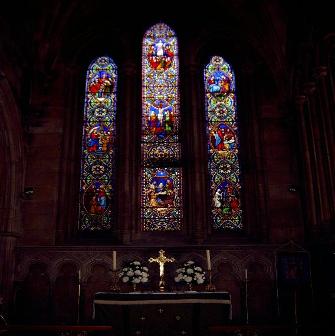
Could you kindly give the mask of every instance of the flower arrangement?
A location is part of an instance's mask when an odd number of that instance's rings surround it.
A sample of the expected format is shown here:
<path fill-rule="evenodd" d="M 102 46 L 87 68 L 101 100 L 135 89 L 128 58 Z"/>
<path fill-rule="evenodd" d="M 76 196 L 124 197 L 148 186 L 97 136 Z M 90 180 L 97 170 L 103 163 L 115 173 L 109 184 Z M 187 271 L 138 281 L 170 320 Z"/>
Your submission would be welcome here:
<path fill-rule="evenodd" d="M 149 275 L 147 267 L 140 265 L 142 264 L 138 261 L 133 261 L 128 263 L 125 267 L 124 266 L 119 274 L 119 276 L 124 284 L 129 282 L 133 284 L 145 283 L 148 282 Z"/>
<path fill-rule="evenodd" d="M 175 282 L 179 283 L 183 283 L 188 285 L 195 284 L 203 284 L 205 280 L 205 273 L 201 267 L 195 264 L 195 262 L 190 260 L 190 261 L 185 262 L 182 266 L 176 270 L 177 275 L 175 278 Z"/>

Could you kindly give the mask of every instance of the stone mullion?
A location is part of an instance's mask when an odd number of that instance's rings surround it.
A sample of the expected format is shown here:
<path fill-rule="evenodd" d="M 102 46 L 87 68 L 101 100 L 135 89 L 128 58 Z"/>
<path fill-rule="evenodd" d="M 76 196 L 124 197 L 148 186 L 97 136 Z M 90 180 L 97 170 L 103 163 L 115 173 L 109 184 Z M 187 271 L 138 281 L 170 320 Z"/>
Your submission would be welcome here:
<path fill-rule="evenodd" d="M 335 158 L 334 153 L 334 136 L 333 132 L 329 106 L 330 96 L 329 98 L 326 84 L 327 68 L 323 66 L 321 66 L 315 69 L 315 76 L 317 80 L 319 97 L 320 108 L 321 110 L 319 114 L 322 128 L 320 131 L 321 135 L 322 145 L 320 156 L 323 158 L 319 162 L 323 164 L 323 175 L 326 179 L 325 184 L 325 198 L 326 202 L 322 204 L 325 212 L 323 219 L 327 223 L 329 223 L 330 218 L 334 217 L 334 205 L 333 203 L 335 198 L 334 189 L 334 179 L 333 175 Z"/>
<path fill-rule="evenodd" d="M 119 159 L 117 163 L 119 167 L 119 181 L 123 182 L 118 183 L 119 187 L 117 198 L 118 200 L 118 223 L 120 233 L 120 237 L 123 243 L 128 243 L 131 239 L 131 232 L 135 230 L 136 232 L 135 221 L 135 196 L 137 181 L 134 176 L 139 175 L 135 173 L 136 168 L 134 164 L 135 160 L 135 144 L 136 140 L 135 123 L 135 99 L 134 84 L 136 81 L 136 74 L 134 65 L 130 64 L 126 64 L 122 70 L 121 68 L 120 78 L 122 75 L 124 85 L 119 88 L 121 97 L 123 97 L 122 102 L 118 99 L 118 105 L 117 112 L 121 121 L 118 128 L 117 132 L 119 135 Z"/>
<path fill-rule="evenodd" d="M 305 108 L 306 102 L 306 96 L 302 95 L 296 97 L 295 102 L 298 115 L 299 126 L 300 140 L 301 145 L 303 154 L 304 172 L 306 191 L 305 189 L 306 198 L 305 205 L 306 209 L 307 223 L 313 228 L 316 224 L 316 220 L 315 197 L 315 192 L 313 182 L 312 165 L 311 161 L 310 148 L 308 140 L 309 134 L 306 125 L 308 121 L 306 115 L 308 113 Z"/>
<path fill-rule="evenodd" d="M 327 201 L 326 184 L 324 173 L 323 164 L 322 147 L 321 136 L 322 130 L 322 126 L 320 118 L 320 112 L 317 108 L 316 93 L 316 86 L 314 82 L 309 82 L 304 85 L 305 91 L 308 95 L 309 117 L 310 115 L 309 124 L 310 128 L 311 152 L 313 158 L 312 163 L 314 175 L 314 180 L 313 182 L 315 186 L 316 197 L 315 199 L 318 213 L 317 216 L 318 230 L 320 230 L 320 225 L 324 218 L 327 218 Z"/>
<path fill-rule="evenodd" d="M 188 122 L 189 122 L 189 129 L 187 142 L 189 146 L 188 150 L 191 163 L 188 167 L 189 172 L 188 177 L 188 190 L 189 208 L 190 214 L 189 219 L 191 224 L 190 227 L 192 238 L 196 243 L 201 243 L 204 239 L 207 231 L 204 226 L 207 222 L 206 203 L 207 188 L 206 190 L 206 182 L 207 165 L 208 159 L 204 152 L 204 144 L 203 142 L 205 138 L 204 133 L 205 129 L 203 121 L 205 120 L 205 111 L 203 105 L 203 101 L 200 96 L 201 91 L 200 87 L 202 76 L 200 75 L 199 66 L 195 64 L 193 64 L 186 68 L 186 77 L 188 80 L 186 93 L 187 95 L 187 101 L 190 102 Z"/>
<path fill-rule="evenodd" d="M 65 120 L 63 126 L 63 132 L 62 159 L 60 163 L 60 175 L 59 182 L 60 184 L 58 200 L 58 212 L 62 214 L 57 221 L 55 238 L 58 243 L 62 243 L 67 240 L 73 239 L 78 231 L 79 227 L 78 221 L 79 217 L 78 207 L 79 197 L 79 183 L 73 183 L 73 177 L 80 178 L 80 166 L 82 146 L 82 119 L 81 115 L 84 115 L 83 104 L 79 97 L 78 86 L 78 74 L 80 69 L 73 66 L 64 70 L 67 78 L 66 95 L 64 98 L 65 106 L 64 110 Z M 79 124 L 80 134 L 72 131 L 78 127 Z M 74 113 L 71 111 L 78 111 L 78 113 Z"/>
<path fill-rule="evenodd" d="M 264 158 L 264 146 L 261 145 L 260 134 L 260 124 L 257 113 L 256 103 L 257 91 L 256 93 L 254 68 L 252 64 L 248 63 L 242 67 L 240 82 L 240 95 L 237 96 L 237 116 L 240 126 L 240 157 L 241 173 L 242 193 L 247 195 L 252 194 L 256 197 L 244 197 L 245 211 L 243 218 L 247 221 L 243 225 L 248 235 L 266 240 L 269 238 L 268 213 L 266 198 L 266 180 L 263 171 L 265 165 Z M 245 139 L 242 144 L 242 137 L 244 134 Z"/>

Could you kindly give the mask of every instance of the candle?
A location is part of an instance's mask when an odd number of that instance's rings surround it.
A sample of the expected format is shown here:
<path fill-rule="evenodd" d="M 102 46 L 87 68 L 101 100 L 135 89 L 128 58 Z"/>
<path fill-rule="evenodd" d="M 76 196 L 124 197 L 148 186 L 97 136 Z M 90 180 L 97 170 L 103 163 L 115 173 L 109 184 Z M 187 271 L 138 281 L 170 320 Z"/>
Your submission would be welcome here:
<path fill-rule="evenodd" d="M 211 266 L 210 251 L 208 250 L 206 250 L 207 264 L 207 269 L 210 270 L 211 270 Z"/>
<path fill-rule="evenodd" d="M 248 270 L 246 267 L 245 272 L 245 279 L 247 282 L 248 278 Z"/>
<path fill-rule="evenodd" d="M 79 268 L 78 273 L 78 281 L 80 285 L 81 279 L 81 271 Z"/>
<path fill-rule="evenodd" d="M 113 251 L 113 263 L 112 268 L 115 272 L 116 268 L 116 251 Z"/>

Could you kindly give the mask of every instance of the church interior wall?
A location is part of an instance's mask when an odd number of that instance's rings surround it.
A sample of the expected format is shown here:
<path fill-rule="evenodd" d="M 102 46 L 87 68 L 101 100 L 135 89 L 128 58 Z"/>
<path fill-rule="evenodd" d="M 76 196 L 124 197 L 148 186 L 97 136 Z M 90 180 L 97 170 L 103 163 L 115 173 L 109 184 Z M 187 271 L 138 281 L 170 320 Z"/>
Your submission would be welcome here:
<path fill-rule="evenodd" d="M 0 269 L 0 297 L 4 298 L 6 308 L 15 319 L 23 321 L 70 322 L 77 318 L 75 299 L 77 272 L 82 269 L 83 291 L 81 313 L 83 321 L 90 321 L 92 298 L 95 292 L 109 289 L 112 250 L 116 250 L 119 263 L 136 258 L 144 262 L 162 246 L 180 261 L 195 258 L 205 266 L 205 249 L 211 249 L 213 256 L 213 279 L 218 289 L 232 292 L 234 320 L 241 321 L 244 315 L 243 290 L 245 269 L 250 269 L 250 284 L 254 296 L 250 297 L 251 320 L 268 321 L 278 318 L 276 290 L 275 252 L 284 244 L 292 240 L 311 254 L 316 304 L 325 311 L 335 303 L 330 298 L 335 289 L 331 281 L 333 273 L 322 264 L 322 260 L 334 261 L 330 256 L 334 250 L 334 220 L 335 120 L 333 114 L 335 99 L 334 27 L 320 20 L 321 9 L 313 17 L 307 4 L 304 9 L 275 1 L 259 1 L 252 6 L 246 1 L 217 4 L 218 10 L 228 13 L 223 20 L 214 20 L 211 14 L 196 6 L 189 13 L 182 10 L 175 14 L 158 14 L 152 8 L 145 11 L 142 18 L 135 17 L 124 22 L 125 7 L 106 4 L 113 20 L 91 21 L 92 5 L 96 11 L 103 5 L 100 0 L 93 4 L 80 1 L 23 4 L 29 15 L 19 14 L 18 26 L 14 25 L 13 3 L 0 17 L 0 27 L 3 33 L 0 39 L 0 177 L 0 256 L 4 261 Z M 145 30 L 159 21 L 164 21 L 177 31 L 180 57 L 180 108 L 183 127 L 183 168 L 185 172 L 184 209 L 184 226 L 180 233 L 150 233 L 141 231 L 139 206 L 140 200 L 141 74 L 141 41 Z M 119 70 L 117 121 L 116 212 L 111 233 L 82 236 L 78 230 L 78 213 L 81 139 L 86 69 L 94 57 L 107 54 L 114 58 Z M 244 231 L 240 233 L 216 232 L 211 228 L 209 212 L 206 140 L 204 109 L 203 68 L 213 54 L 219 54 L 228 60 L 235 68 L 237 85 Z M 66 292 L 72 300 L 67 309 L 62 297 Z M 28 313 L 23 313 L 28 302 L 34 308 Z M 172 277 L 168 283 L 171 290 L 176 290 Z M 157 278 L 157 271 L 152 268 L 153 279 Z M 299 12 L 304 19 L 294 20 Z"/>

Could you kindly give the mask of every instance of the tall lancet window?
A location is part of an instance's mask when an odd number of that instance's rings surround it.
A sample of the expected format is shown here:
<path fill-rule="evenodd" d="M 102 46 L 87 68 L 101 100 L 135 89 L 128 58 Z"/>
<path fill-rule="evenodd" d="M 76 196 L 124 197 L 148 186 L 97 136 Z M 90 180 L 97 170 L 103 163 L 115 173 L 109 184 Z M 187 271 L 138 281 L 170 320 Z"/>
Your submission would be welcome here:
<path fill-rule="evenodd" d="M 79 214 L 79 229 L 83 231 L 103 231 L 111 229 L 111 220 L 114 212 L 112 203 L 114 171 L 114 149 L 116 106 L 117 74 L 117 69 L 115 64 L 111 58 L 107 57 L 98 57 L 88 68 L 86 79 L 86 88 L 84 118 L 83 124 L 82 147 L 80 191 Z"/>
<path fill-rule="evenodd" d="M 241 216 L 240 191 L 241 187 L 240 182 L 240 171 L 238 153 L 239 144 L 237 131 L 236 112 L 235 77 L 230 65 L 222 58 L 222 57 L 214 56 L 206 67 L 204 73 L 204 79 L 206 99 L 208 146 L 208 166 L 210 177 L 211 211 L 213 223 L 213 228 L 217 230 L 224 229 L 237 230 L 242 228 Z"/>
<path fill-rule="evenodd" d="M 141 144 L 142 158 L 141 197 L 141 212 L 142 230 L 147 231 L 163 231 L 180 230 L 182 225 L 182 170 L 180 166 L 181 150 L 179 135 L 180 122 L 178 85 L 179 81 L 178 48 L 176 34 L 165 24 L 160 23 L 153 26 L 144 35 L 142 51 L 142 140 Z"/>

